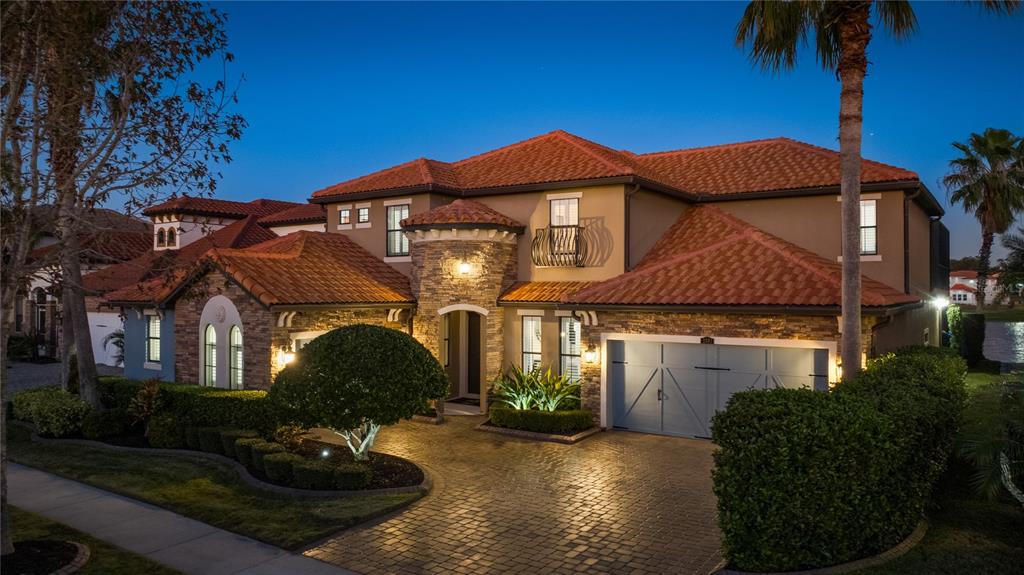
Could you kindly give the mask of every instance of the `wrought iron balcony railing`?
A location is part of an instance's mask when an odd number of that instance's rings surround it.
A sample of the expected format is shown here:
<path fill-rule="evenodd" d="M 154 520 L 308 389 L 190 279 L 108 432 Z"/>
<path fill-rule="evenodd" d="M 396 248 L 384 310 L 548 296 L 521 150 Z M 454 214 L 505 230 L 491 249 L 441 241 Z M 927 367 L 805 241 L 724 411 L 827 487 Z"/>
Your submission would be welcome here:
<path fill-rule="evenodd" d="M 534 265 L 546 267 L 584 267 L 587 254 L 587 242 L 584 235 L 584 228 L 580 226 L 553 226 L 536 230 L 532 242 L 532 260 Z"/>

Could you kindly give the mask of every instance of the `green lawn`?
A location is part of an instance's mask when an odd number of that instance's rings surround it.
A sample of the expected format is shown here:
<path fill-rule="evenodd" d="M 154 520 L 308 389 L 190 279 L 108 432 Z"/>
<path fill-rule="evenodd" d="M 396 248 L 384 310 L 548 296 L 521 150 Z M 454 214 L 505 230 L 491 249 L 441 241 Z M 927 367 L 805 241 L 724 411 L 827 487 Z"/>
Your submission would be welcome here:
<path fill-rule="evenodd" d="M 1016 307 L 1011 309 L 1007 308 L 1001 308 L 988 310 L 987 308 L 983 313 L 988 321 L 1024 322 L 1024 307 Z"/>
<path fill-rule="evenodd" d="M 997 501 L 988 501 L 974 497 L 969 481 L 972 470 L 969 465 L 955 457 L 937 489 L 935 508 L 929 512 L 929 529 L 923 541 L 904 556 L 881 567 L 858 571 L 857 575 L 902 575 L 987 574 L 998 575 L 1021 572 L 1024 561 L 1024 511 L 1007 495 Z M 975 397 L 988 386 L 1009 377 L 986 373 L 969 373 L 967 380 L 968 392 Z M 982 411 L 982 405 L 968 406 L 967 421 L 984 419 L 987 414 Z"/>
<path fill-rule="evenodd" d="M 141 573 L 152 575 L 181 575 L 178 571 L 165 567 L 146 558 L 102 541 L 64 525 L 12 506 L 8 506 L 11 529 L 16 547 L 18 541 L 38 539 L 50 539 L 72 541 L 84 544 L 90 548 L 90 559 L 77 573 L 84 575 L 133 575 Z"/>
<path fill-rule="evenodd" d="M 121 452 L 89 447 L 33 442 L 26 428 L 12 425 L 9 429 L 9 456 L 13 461 L 154 504 L 195 519 L 287 549 L 296 549 L 339 530 L 401 507 L 420 497 L 417 493 L 344 498 L 292 498 L 253 488 L 242 482 L 234 470 L 220 463 L 183 457 Z"/>

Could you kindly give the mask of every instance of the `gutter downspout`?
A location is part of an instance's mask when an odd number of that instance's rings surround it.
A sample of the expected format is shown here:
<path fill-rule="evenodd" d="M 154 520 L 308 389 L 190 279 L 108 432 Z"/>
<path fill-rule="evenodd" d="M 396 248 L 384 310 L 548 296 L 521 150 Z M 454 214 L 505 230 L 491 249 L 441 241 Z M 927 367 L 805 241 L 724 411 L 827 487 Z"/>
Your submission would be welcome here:
<path fill-rule="evenodd" d="M 641 187 L 638 183 L 633 185 L 633 190 L 627 190 L 625 194 L 624 209 L 624 271 L 628 272 L 631 268 L 630 247 L 630 237 L 631 219 L 630 200 L 632 196 L 639 192 Z"/>
<path fill-rule="evenodd" d="M 904 193 L 903 218 L 903 256 L 904 290 L 904 294 L 910 294 L 910 259 L 909 236 L 909 210 L 910 202 L 920 195 L 922 189 L 918 188 L 912 193 Z"/>

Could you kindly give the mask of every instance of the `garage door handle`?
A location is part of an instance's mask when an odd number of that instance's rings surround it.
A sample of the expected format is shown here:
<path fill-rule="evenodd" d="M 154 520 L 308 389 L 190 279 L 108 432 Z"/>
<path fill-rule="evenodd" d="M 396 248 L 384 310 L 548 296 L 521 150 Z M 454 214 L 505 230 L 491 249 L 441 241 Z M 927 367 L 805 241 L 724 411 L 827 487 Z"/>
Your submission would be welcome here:
<path fill-rule="evenodd" d="M 694 369 L 706 370 L 721 371 L 731 371 L 731 368 L 711 367 L 694 366 Z"/>
<path fill-rule="evenodd" d="M 622 364 L 624 365 L 629 363 L 626 361 L 612 360 L 612 363 L 615 364 Z"/>
<path fill-rule="evenodd" d="M 664 399 L 664 394 L 663 390 L 659 389 L 658 391 L 657 389 L 657 400 L 659 401 L 663 401 Z"/>

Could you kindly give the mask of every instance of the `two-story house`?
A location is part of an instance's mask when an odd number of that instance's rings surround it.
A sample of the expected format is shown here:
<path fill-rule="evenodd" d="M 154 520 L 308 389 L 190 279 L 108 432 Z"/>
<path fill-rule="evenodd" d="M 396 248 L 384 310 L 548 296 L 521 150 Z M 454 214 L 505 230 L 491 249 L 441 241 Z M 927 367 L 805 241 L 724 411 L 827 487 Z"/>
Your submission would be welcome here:
<path fill-rule="evenodd" d="M 650 154 L 614 150 L 559 130 L 456 162 L 419 159 L 313 192 L 311 202 L 326 209 L 326 233 L 299 231 L 246 249 L 210 249 L 200 271 L 134 292 L 114 292 L 107 299 L 128 309 L 146 305 L 174 313 L 175 380 L 207 385 L 264 388 L 304 344 L 325 331 L 353 322 L 374 323 L 408 331 L 436 355 L 450 373 L 451 397 L 475 398 L 486 411 L 488 383 L 510 365 L 550 368 L 582 380 L 583 405 L 593 409 L 602 425 L 677 435 L 708 436 L 710 418 L 736 390 L 769 386 L 826 388 L 839 379 L 841 253 L 838 153 L 784 138 Z M 944 212 L 914 172 L 865 159 L 862 168 L 863 339 L 865 356 L 906 345 L 939 342 L 940 311 L 929 303 L 933 293 L 945 295 L 949 237 L 939 220 Z"/>

